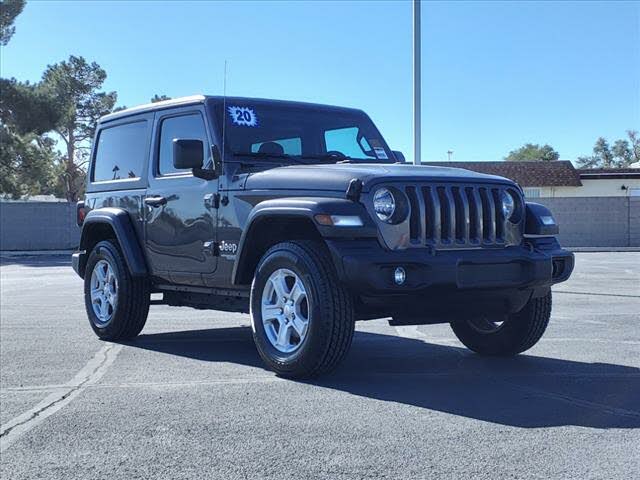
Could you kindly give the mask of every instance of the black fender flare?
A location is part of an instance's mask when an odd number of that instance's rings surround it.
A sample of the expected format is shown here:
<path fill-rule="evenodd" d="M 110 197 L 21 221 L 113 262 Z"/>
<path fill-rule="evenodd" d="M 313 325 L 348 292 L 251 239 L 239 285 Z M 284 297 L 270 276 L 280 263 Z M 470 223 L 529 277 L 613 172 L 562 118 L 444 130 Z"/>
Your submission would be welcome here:
<path fill-rule="evenodd" d="M 134 277 L 146 276 L 148 272 L 143 251 L 139 242 L 130 217 L 127 211 L 119 208 L 106 207 L 92 210 L 86 215 L 83 225 L 80 242 L 80 250 L 85 252 L 90 244 L 90 233 L 93 225 L 100 224 L 104 224 L 109 225 L 114 232 L 130 272 Z M 83 255 L 83 260 L 79 266 L 79 270 L 84 273 L 87 255 Z"/>
<path fill-rule="evenodd" d="M 232 273 L 232 283 L 237 284 L 240 274 L 248 260 L 251 240 L 257 226 L 269 219 L 287 219 L 296 220 L 303 219 L 311 223 L 321 238 L 350 238 L 377 237 L 377 228 L 370 218 L 364 206 L 357 202 L 340 198 L 310 197 L 287 197 L 276 199 L 266 200 L 256 205 L 249 214 L 242 233 L 238 247 L 238 252 Z M 315 220 L 315 216 L 320 214 L 331 215 L 338 215 L 359 216 L 362 220 L 363 226 L 341 227 L 322 225 Z"/>
<path fill-rule="evenodd" d="M 525 221 L 525 227 L 524 232 L 525 236 L 554 236 L 559 234 L 559 227 L 550 209 L 544 205 L 532 202 L 526 202 Z"/>

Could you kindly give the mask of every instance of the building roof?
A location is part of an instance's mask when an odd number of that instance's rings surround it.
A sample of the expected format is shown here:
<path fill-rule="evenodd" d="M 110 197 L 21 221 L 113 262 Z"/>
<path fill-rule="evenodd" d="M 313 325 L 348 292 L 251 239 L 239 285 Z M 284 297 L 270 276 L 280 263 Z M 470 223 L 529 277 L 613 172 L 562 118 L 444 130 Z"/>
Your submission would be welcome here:
<path fill-rule="evenodd" d="M 640 169 L 636 168 L 586 168 L 584 169 L 579 169 L 580 178 L 587 180 L 598 179 L 619 179 L 640 178 Z"/>
<path fill-rule="evenodd" d="M 570 161 L 485 161 L 453 161 L 449 162 L 424 162 L 425 165 L 441 166 L 468 169 L 476 172 L 506 177 L 516 182 L 522 187 L 582 186 L 580 173 L 574 167 Z"/>

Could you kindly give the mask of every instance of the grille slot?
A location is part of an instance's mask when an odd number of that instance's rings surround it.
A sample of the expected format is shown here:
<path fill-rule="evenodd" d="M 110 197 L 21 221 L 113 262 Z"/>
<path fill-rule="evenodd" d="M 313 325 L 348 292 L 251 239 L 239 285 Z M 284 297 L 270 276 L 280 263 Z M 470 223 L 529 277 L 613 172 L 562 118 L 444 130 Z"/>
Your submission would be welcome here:
<path fill-rule="evenodd" d="M 416 191 L 416 187 L 410 186 L 406 188 L 406 193 L 409 200 L 410 208 L 410 238 L 412 242 L 419 241 L 421 236 L 421 219 L 420 208 Z"/>
<path fill-rule="evenodd" d="M 430 186 L 412 185 L 405 188 L 411 209 L 410 222 L 410 233 L 411 243 L 434 246 L 436 248 L 461 248 L 499 246 L 505 245 L 505 220 L 502 216 L 500 197 L 503 186 L 471 185 L 454 186 L 448 185 L 434 185 Z"/>

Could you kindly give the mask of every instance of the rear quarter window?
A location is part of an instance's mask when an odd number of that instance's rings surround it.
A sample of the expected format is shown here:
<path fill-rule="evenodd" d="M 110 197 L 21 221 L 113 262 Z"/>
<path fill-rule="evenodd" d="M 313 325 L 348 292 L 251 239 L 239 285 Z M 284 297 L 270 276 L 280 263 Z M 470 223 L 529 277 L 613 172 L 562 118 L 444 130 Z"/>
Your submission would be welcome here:
<path fill-rule="evenodd" d="M 92 175 L 92 181 L 136 180 L 140 178 L 145 161 L 148 140 L 147 135 L 147 122 L 144 120 L 103 129 L 99 132 Z"/>

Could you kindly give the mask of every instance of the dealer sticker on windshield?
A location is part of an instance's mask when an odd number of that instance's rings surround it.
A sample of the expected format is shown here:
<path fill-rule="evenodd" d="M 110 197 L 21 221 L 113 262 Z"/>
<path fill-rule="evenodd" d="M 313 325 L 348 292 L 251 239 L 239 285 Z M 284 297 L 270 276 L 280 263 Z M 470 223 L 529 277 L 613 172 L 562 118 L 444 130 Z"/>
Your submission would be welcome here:
<path fill-rule="evenodd" d="M 258 125 L 258 121 L 255 113 L 253 109 L 247 107 L 232 106 L 228 107 L 228 112 L 235 125 L 254 127 Z"/>
<path fill-rule="evenodd" d="M 384 160 L 388 159 L 388 157 L 384 148 L 378 147 L 374 147 L 374 151 L 377 158 L 380 159 L 384 159 Z"/>

